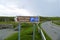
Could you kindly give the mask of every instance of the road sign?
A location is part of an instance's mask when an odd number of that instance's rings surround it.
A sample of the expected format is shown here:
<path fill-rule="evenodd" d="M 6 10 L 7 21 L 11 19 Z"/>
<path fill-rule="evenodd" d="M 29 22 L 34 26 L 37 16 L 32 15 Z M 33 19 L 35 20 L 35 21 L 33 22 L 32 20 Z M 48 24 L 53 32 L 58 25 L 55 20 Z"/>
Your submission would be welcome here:
<path fill-rule="evenodd" d="M 35 22 L 39 22 L 39 17 L 35 16 L 17 16 L 17 21 L 20 22 L 33 22 L 31 23 Z"/>
<path fill-rule="evenodd" d="M 22 22 L 31 23 L 29 22 L 34 23 L 38 23 L 39 21 L 39 17 L 35 16 L 17 16 L 17 20 L 19 24 L 18 28 L 19 26 L 19 40 L 20 40 L 20 26 L 21 28 L 20 24 L 21 22 L 24 23 Z M 33 24 L 33 40 L 35 40 L 35 24 Z"/>
<path fill-rule="evenodd" d="M 37 17 L 30 17 L 30 22 L 39 22 L 39 18 Z"/>
<path fill-rule="evenodd" d="M 31 17 L 30 20 L 30 22 L 35 22 L 35 18 Z"/>

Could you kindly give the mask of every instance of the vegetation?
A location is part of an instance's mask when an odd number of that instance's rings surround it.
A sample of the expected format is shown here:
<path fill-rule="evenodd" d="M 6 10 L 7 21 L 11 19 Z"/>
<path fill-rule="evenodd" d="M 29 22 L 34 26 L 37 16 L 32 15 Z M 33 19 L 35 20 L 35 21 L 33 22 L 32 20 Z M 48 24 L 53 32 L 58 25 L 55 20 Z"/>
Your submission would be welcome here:
<path fill-rule="evenodd" d="M 32 34 L 33 36 L 33 25 L 30 23 L 22 23 L 21 26 L 22 26 L 21 29 L 22 27 L 20 35 L 21 36 L 21 40 L 32 40 L 33 38 Z M 6 40 L 18 40 L 18 36 L 17 35 L 19 34 L 16 33 L 5 39 Z M 36 33 L 35 38 L 37 40 L 42 40 L 40 32 L 39 34 L 36 26 L 35 35 Z"/>
<path fill-rule="evenodd" d="M 9 22 L 0 22 L 0 24 L 12 24 L 14 29 L 16 26 L 17 28 L 18 23 L 16 22 L 11 22 L 13 21 Z"/>
<path fill-rule="evenodd" d="M 11 35 L 7 38 L 4 40 L 18 40 L 18 33 L 15 33 Z"/>
<path fill-rule="evenodd" d="M 55 21 L 60 20 L 60 17 L 40 17 L 40 22 L 51 21 Z"/>
<path fill-rule="evenodd" d="M 60 25 L 60 21 L 52 21 L 52 23 L 59 25 Z"/>
<path fill-rule="evenodd" d="M 32 27 L 33 29 L 33 25 L 30 23 L 26 24 L 28 23 L 22 23 L 21 25 L 22 29 L 21 27 L 21 32 L 20 37 L 21 35 L 21 40 L 32 40 L 33 31 Z M 16 22 L 14 22 L 14 17 L 0 17 L 0 24 L 12 24 L 14 28 L 17 27 L 18 23 Z M 54 21 L 59 20 L 60 20 L 60 17 L 40 17 L 40 21 L 41 23 L 47 21 L 51 21 L 56 20 Z M 18 33 L 14 33 L 16 34 L 13 34 L 4 40 L 18 40 Z M 36 27 L 36 32 L 35 39 L 38 40 L 42 40 L 41 34 L 37 32 L 39 31 L 37 29 Z M 51 39 L 41 27 L 40 25 L 41 30 L 42 29 L 45 36 L 47 40 L 51 40 Z M 59 24 L 58 22 L 57 24 Z"/>
<path fill-rule="evenodd" d="M 14 17 L 0 17 L 0 22 L 7 22 L 14 21 Z"/>

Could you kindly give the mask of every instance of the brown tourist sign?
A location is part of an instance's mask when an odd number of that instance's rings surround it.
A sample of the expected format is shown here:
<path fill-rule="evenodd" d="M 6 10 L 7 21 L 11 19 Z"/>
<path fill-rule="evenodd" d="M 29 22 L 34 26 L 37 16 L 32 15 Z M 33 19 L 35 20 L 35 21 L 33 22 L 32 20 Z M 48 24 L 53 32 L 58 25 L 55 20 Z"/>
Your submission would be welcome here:
<path fill-rule="evenodd" d="M 35 16 L 17 16 L 17 21 L 20 22 L 39 22 L 39 17 Z"/>

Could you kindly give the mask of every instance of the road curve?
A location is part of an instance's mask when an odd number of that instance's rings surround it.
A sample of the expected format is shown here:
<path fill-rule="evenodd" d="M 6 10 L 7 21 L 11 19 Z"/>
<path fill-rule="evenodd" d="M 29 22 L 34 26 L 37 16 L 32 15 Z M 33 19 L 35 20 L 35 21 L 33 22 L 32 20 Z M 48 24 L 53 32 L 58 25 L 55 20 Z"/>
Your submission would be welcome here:
<path fill-rule="evenodd" d="M 52 23 L 51 21 L 49 21 L 42 23 L 41 26 L 45 31 L 52 39 L 53 40 L 60 40 L 60 26 Z"/>

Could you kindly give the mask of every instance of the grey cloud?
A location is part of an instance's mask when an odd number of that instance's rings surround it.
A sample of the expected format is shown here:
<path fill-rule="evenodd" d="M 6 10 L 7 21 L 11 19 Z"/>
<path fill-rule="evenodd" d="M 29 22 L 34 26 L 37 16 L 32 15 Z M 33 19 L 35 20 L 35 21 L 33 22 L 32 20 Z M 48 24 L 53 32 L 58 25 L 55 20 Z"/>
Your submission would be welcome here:
<path fill-rule="evenodd" d="M 60 10 L 59 12 L 60 8 L 60 0 L 0 0 L 1 3 L 0 4 L 2 4 L 6 5 L 8 3 L 14 4 L 18 6 L 18 8 L 21 8 L 29 10 L 32 14 L 45 16 L 60 16 Z"/>

